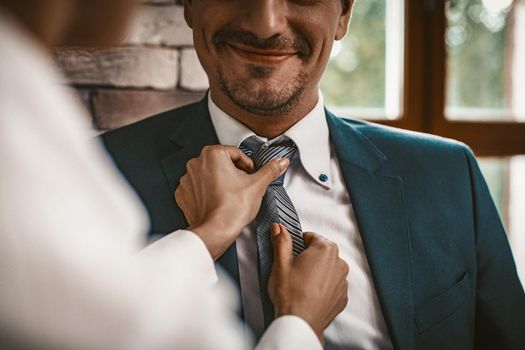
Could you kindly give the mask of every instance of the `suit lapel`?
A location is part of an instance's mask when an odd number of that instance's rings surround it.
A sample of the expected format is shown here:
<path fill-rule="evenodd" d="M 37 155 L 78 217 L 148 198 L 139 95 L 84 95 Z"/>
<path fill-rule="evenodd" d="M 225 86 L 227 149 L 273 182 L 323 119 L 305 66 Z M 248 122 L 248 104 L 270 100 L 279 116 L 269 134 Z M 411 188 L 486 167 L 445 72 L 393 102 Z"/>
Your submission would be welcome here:
<path fill-rule="evenodd" d="M 331 137 L 352 203 L 362 238 L 378 297 L 393 345 L 397 349 L 411 349 L 413 345 L 413 320 L 410 240 L 405 210 L 402 179 L 394 174 L 381 174 L 381 168 L 387 161 L 386 156 L 372 144 L 370 140 L 350 125 L 326 111 Z"/>
<path fill-rule="evenodd" d="M 186 173 L 186 162 L 193 158 L 198 157 L 203 147 L 219 143 L 209 115 L 206 99 L 204 99 L 192 110 L 194 114 L 185 118 L 173 133 L 169 135 L 169 140 L 176 146 L 175 151 L 160 161 L 171 189 L 174 190 L 178 187 L 180 178 Z"/>
<path fill-rule="evenodd" d="M 193 115 L 188 115 L 178 128 L 169 137 L 170 141 L 176 146 L 175 151 L 161 160 L 161 165 L 168 182 L 170 188 L 173 193 L 178 186 L 180 179 L 186 172 L 186 163 L 193 158 L 198 157 L 203 147 L 211 145 L 219 144 L 209 113 L 206 96 L 197 106 Z M 240 285 L 236 246 L 235 242 L 216 262 L 234 279 L 240 293 Z M 181 222 L 188 225 L 181 211 L 179 213 Z"/>

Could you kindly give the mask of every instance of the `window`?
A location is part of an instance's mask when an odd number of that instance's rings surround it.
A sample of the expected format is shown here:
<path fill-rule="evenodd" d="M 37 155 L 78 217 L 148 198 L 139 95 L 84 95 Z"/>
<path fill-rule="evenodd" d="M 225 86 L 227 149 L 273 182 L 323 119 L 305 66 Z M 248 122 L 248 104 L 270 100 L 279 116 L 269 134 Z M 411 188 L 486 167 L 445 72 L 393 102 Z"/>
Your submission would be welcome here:
<path fill-rule="evenodd" d="M 392 126 L 454 138 L 468 144 L 475 152 L 509 236 L 523 281 L 525 281 L 525 187 L 525 78 L 525 25 L 525 0 L 358 0 L 355 4 L 349 35 L 334 47 L 330 63 L 321 86 L 328 106 L 339 114 L 362 118 Z"/>
<path fill-rule="evenodd" d="M 524 120 L 525 112 L 522 99 L 518 98 L 525 90 L 522 80 L 517 78 L 525 73 L 520 71 L 525 64 L 525 36 L 525 13 L 520 6 L 513 6 L 513 0 L 456 0 L 448 3 L 446 11 L 447 19 L 447 26 L 445 40 L 447 47 L 447 94 L 446 117 L 456 120 Z M 524 27 L 520 32 L 519 27 Z"/>
<path fill-rule="evenodd" d="M 479 164 L 489 186 L 493 198 L 508 234 L 509 239 L 515 256 L 522 281 L 525 281 L 525 222 L 523 214 L 525 211 L 525 155 L 508 157 L 501 157 L 479 158 Z"/>
<path fill-rule="evenodd" d="M 348 35 L 341 41 L 335 43 L 332 51 L 331 60 L 323 79 L 322 87 L 327 103 L 338 113 L 344 115 L 357 115 L 370 119 L 396 119 L 400 117 L 402 97 L 402 85 L 403 63 L 404 9 L 402 1 L 367 0 L 356 2 Z"/>

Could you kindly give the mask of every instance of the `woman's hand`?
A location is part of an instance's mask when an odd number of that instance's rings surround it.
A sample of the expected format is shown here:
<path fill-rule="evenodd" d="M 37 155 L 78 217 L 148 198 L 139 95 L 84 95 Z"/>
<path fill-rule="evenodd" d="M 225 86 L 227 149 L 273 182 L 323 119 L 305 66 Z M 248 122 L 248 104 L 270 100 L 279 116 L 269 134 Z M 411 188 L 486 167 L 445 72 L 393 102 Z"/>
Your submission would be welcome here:
<path fill-rule="evenodd" d="M 239 235 L 242 229 L 256 217 L 266 190 L 271 183 L 285 172 L 289 164 L 288 159 L 276 159 L 269 162 L 256 172 L 252 160 L 236 147 L 216 145 L 205 147 L 198 158 L 194 158 L 187 163 L 187 173 L 181 178 L 179 186 L 175 192 L 176 202 L 183 212 L 189 224 L 189 230 L 195 233 L 203 240 L 214 259 L 220 257 Z"/>
<path fill-rule="evenodd" d="M 304 233 L 306 248 L 301 254 L 294 258 L 292 250 L 293 243 L 290 234 L 282 224 L 272 224 L 272 241 L 274 249 L 274 262 L 268 286 L 269 295 L 275 307 L 276 317 L 287 315 L 294 315 L 300 317 L 310 325 L 323 344 L 323 331 L 328 327 L 337 315 L 343 311 L 348 302 L 348 281 L 349 267 L 339 256 L 338 246 L 320 235 L 309 232 Z"/>

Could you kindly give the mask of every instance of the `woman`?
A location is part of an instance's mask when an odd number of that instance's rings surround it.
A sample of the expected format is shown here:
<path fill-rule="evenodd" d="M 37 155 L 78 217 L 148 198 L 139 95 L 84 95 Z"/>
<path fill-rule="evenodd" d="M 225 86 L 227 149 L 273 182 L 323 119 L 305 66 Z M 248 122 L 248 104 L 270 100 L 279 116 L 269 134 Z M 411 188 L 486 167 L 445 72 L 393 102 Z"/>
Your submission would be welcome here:
<path fill-rule="evenodd" d="M 216 227 L 206 217 L 194 231 L 179 230 L 143 249 L 147 222 L 146 216 L 137 199 L 117 173 L 99 146 L 90 137 L 89 118 L 60 83 L 61 77 L 52 67 L 48 51 L 58 44 L 107 45 L 121 37 L 135 5 L 131 0 L 0 0 L 0 311 L 0 346 L 4 348 L 127 349 L 204 348 L 244 349 L 250 345 L 234 315 L 235 304 L 229 284 L 215 284 L 217 279 L 210 253 L 232 243 L 235 237 L 217 235 L 204 237 L 202 227 Z M 290 312 L 290 316 L 277 319 L 258 344 L 260 349 L 293 348 L 320 348 L 320 342 L 308 324 Z M 245 190 L 261 197 L 268 184 L 285 170 L 285 166 L 271 165 L 258 175 L 260 181 L 251 181 Z M 239 206 L 233 213 L 245 212 L 245 220 L 253 219 L 260 203 L 244 209 L 233 198 L 222 213 L 232 213 L 232 206 Z M 230 171 L 235 167 L 231 161 L 216 165 Z M 337 313 L 332 310 L 329 317 L 318 317 L 330 321 Z M 247 176 L 237 169 L 234 176 Z M 189 195 L 188 200 L 197 203 L 198 199 Z M 281 281 L 275 281 L 274 286 L 286 285 Z M 347 292 L 341 288 L 341 297 Z"/>

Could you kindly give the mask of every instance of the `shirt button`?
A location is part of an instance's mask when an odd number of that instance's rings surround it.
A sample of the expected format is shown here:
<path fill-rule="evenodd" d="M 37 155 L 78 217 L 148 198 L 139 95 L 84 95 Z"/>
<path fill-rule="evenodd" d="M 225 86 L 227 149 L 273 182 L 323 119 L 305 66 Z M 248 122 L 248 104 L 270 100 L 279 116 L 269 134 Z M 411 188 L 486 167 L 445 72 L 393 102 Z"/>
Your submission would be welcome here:
<path fill-rule="evenodd" d="M 322 174 L 319 176 L 319 180 L 322 182 L 327 182 L 328 180 L 328 176 L 326 174 Z"/>

